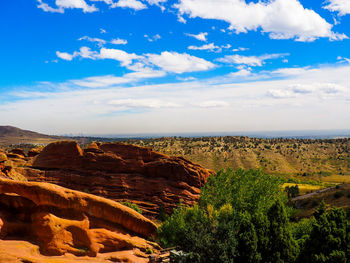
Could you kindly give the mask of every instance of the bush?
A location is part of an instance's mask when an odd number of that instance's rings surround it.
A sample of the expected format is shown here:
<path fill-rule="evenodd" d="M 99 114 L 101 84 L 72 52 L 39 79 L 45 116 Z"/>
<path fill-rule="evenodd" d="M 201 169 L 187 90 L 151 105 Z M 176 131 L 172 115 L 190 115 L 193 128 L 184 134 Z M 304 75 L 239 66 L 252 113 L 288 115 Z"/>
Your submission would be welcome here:
<path fill-rule="evenodd" d="M 142 214 L 142 211 L 139 207 L 139 206 L 133 203 L 127 201 L 125 202 L 121 202 L 121 204 L 122 204 L 129 207 L 130 208 L 131 208 L 137 212 L 141 214 Z"/>
<path fill-rule="evenodd" d="M 311 262 L 309 263 L 318 262 L 342 262 L 346 263 L 350 257 L 350 226 L 345 211 L 339 208 L 332 208 L 328 213 L 324 202 L 322 202 L 319 208 L 315 213 L 312 225 L 312 229 L 303 247 L 299 262 Z"/>

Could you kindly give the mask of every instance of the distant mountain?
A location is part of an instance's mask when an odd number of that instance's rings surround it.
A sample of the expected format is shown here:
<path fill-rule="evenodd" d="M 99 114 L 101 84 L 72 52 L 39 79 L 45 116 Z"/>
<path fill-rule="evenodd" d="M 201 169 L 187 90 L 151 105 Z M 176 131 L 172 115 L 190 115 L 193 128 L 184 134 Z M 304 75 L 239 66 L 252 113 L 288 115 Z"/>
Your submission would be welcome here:
<path fill-rule="evenodd" d="M 65 137 L 55 136 L 51 136 L 31 131 L 25 130 L 23 130 L 19 128 L 11 126 L 0 126 L 0 144 L 2 145 L 19 144 L 45 144 L 62 139 Z"/>

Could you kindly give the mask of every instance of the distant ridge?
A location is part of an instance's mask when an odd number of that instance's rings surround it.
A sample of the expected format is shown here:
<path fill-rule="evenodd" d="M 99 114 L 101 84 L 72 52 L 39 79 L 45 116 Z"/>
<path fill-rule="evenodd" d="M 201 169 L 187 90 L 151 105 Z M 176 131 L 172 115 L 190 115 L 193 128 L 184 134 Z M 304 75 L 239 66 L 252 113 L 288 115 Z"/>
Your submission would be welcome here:
<path fill-rule="evenodd" d="M 45 144 L 62 139 L 63 139 L 63 137 L 57 136 L 51 136 L 31 131 L 27 130 L 24 130 L 16 127 L 10 126 L 0 126 L 0 144 L 4 145 L 17 144 Z"/>

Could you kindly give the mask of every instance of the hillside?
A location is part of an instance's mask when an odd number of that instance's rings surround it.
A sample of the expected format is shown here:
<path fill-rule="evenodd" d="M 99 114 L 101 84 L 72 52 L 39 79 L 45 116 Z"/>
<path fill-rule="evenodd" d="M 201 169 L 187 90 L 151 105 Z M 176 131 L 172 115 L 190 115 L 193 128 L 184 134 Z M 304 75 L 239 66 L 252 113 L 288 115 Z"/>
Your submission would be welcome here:
<path fill-rule="evenodd" d="M 31 131 L 25 130 L 20 129 L 12 126 L 0 126 L 0 145 L 22 144 L 47 144 L 54 141 L 61 139 L 61 137 L 57 136 L 52 136 L 46 135 Z"/>
<path fill-rule="evenodd" d="M 329 139 L 325 140 L 295 139 L 263 139 L 243 137 L 205 137 L 201 138 L 166 138 L 142 140 L 128 140 L 129 143 L 150 147 L 156 151 L 171 155 L 181 156 L 194 162 L 198 163 L 204 167 L 217 171 L 223 168 L 231 168 L 235 169 L 240 168 L 248 169 L 253 168 L 259 168 L 268 173 L 288 177 L 294 177 L 304 180 L 312 180 L 341 183 L 344 182 L 350 182 L 350 139 Z"/>

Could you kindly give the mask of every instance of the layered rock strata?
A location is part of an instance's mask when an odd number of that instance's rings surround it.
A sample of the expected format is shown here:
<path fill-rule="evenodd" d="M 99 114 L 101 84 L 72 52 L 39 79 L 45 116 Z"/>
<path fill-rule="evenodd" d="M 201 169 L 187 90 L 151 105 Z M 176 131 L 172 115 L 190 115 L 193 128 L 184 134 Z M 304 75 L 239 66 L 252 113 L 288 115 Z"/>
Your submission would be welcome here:
<path fill-rule="evenodd" d="M 130 201 L 139 205 L 146 215 L 156 216 L 163 208 L 170 213 L 176 205 L 181 202 L 188 205 L 192 205 L 199 200 L 200 189 L 212 172 L 180 157 L 173 157 L 154 152 L 149 148 L 140 147 L 118 143 L 93 143 L 83 150 L 76 142 L 69 141 L 53 143 L 44 148 L 28 167 L 17 168 L 16 171 L 31 181 L 43 181 L 109 198 L 118 201 Z"/>
<path fill-rule="evenodd" d="M 142 262 L 147 256 L 145 251 L 156 251 L 159 246 L 144 239 L 155 235 L 157 227 L 153 222 L 130 208 L 108 199 L 68 189 L 47 183 L 23 182 L 5 179 L 0 179 L 0 239 L 28 240 L 39 245 L 41 254 L 53 256 L 63 255 L 69 253 L 78 256 L 86 256 L 95 257 L 99 253 L 107 253 L 125 251 L 133 251 L 143 259 L 139 261 L 126 261 L 129 262 Z"/>

